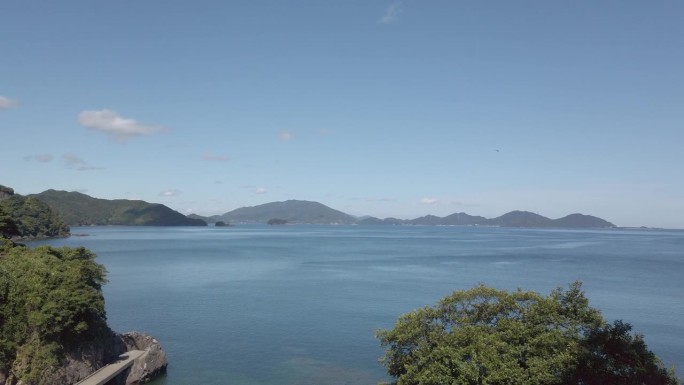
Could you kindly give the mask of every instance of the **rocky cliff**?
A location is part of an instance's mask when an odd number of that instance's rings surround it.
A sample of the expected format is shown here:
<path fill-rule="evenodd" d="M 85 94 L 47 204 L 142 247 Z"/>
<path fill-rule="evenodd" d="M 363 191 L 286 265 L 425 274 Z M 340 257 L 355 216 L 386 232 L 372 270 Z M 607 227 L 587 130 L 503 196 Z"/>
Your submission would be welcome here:
<path fill-rule="evenodd" d="M 142 356 L 135 360 L 133 366 L 121 375 L 121 379 L 125 385 L 141 384 L 149 382 L 165 372 L 167 367 L 167 357 L 160 344 L 156 339 L 151 336 L 137 332 L 129 332 L 119 336 L 126 347 L 126 351 L 135 350 L 141 350 L 146 352 Z"/>
<path fill-rule="evenodd" d="M 0 385 L 40 385 L 73 384 L 85 378 L 100 368 L 119 359 L 120 355 L 133 350 L 142 351 L 129 369 L 111 383 L 117 385 L 146 383 L 166 370 L 166 356 L 157 340 L 150 336 L 136 332 L 121 334 L 114 333 L 107 324 L 102 286 L 106 281 L 106 269 L 95 261 L 96 255 L 83 247 L 75 248 L 43 246 L 32 248 L 17 244 L 8 239 L 0 238 Z"/>
<path fill-rule="evenodd" d="M 0 371 L 0 385 L 64 384 L 74 384 L 86 378 L 99 369 L 108 364 L 117 360 L 120 355 L 132 350 L 141 350 L 146 352 L 134 361 L 133 365 L 109 382 L 118 385 L 134 385 L 147 383 L 165 373 L 167 365 L 167 357 L 160 344 L 154 337 L 143 333 L 135 332 L 129 332 L 122 334 L 111 333 L 97 342 L 81 345 L 69 351 L 62 360 L 61 365 L 54 369 L 45 371 L 33 380 L 26 381 L 16 378 L 12 374 Z M 23 366 L 29 366 L 30 362 L 19 361 L 14 363 L 12 372 L 21 372 Z"/>

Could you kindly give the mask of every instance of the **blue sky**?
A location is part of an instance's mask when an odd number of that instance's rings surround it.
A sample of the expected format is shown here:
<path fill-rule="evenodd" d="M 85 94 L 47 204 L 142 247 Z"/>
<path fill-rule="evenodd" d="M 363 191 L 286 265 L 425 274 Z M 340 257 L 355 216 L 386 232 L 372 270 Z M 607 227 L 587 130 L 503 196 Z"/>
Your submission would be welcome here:
<path fill-rule="evenodd" d="M 106 2 L 21 0 L 0 2 L 0 182 L 25 195 L 52 188 L 81 191 L 95 197 L 138 199 L 162 203 L 184 213 L 219 214 L 235 208 L 288 199 L 315 200 L 351 214 L 411 218 L 427 214 L 444 215 L 459 212 L 494 217 L 519 208 L 555 218 L 577 212 L 596 215 L 622 226 L 684 227 L 684 2 L 678 1 L 352 1 L 206 1 L 146 0 Z"/>

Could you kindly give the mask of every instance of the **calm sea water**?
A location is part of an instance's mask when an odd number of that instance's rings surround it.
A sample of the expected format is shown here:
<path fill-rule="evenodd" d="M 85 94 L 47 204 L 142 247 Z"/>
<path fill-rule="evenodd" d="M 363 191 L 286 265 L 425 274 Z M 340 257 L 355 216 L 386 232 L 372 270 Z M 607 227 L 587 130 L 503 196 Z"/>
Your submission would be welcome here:
<path fill-rule="evenodd" d="M 384 369 L 377 361 L 383 352 L 373 334 L 378 328 L 391 328 L 399 315 L 432 303 L 457 289 L 467 289 L 480 282 L 503 289 L 531 289 L 547 294 L 554 288 L 581 279 L 592 305 L 601 309 L 607 320 L 624 319 L 645 335 L 648 346 L 670 366 L 676 364 L 680 377 L 684 372 L 684 231 L 622 230 L 590 231 L 453 227 L 263 226 L 225 228 L 73 227 L 72 233 L 88 235 L 33 243 L 87 247 L 98 254 L 98 261 L 107 267 L 109 282 L 104 289 L 109 322 L 116 331 L 144 330 L 161 340 L 170 362 L 167 376 L 154 385 L 219 384 L 373 384 L 386 379 Z"/>

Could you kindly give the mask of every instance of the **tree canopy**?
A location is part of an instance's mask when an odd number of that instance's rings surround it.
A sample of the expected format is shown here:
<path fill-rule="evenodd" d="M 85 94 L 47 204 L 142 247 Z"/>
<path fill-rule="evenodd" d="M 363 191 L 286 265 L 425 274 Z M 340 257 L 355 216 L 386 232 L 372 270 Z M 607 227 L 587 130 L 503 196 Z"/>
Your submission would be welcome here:
<path fill-rule="evenodd" d="M 51 210 L 49 206 L 36 198 L 23 196 L 14 194 L 5 199 L 0 200 L 0 231 L 4 237 L 37 238 L 65 236 L 69 234 L 70 229 L 57 213 Z"/>
<path fill-rule="evenodd" d="M 44 246 L 32 249 L 17 245 L 6 239 L 0 239 L 0 372 L 22 379 L 26 383 L 34 383 L 35 379 L 59 364 L 64 351 L 89 341 L 109 330 L 106 324 L 104 301 L 101 288 L 105 281 L 106 272 L 103 266 L 96 263 L 94 254 L 83 248 L 56 248 Z"/>
<path fill-rule="evenodd" d="M 564 385 L 625 384 L 634 385 L 679 384 L 673 372 L 666 370 L 656 356 L 648 350 L 641 335 L 630 335 L 631 325 L 619 321 L 608 325 L 597 309 L 591 308 L 579 282 L 574 282 L 567 290 L 557 289 L 547 296 L 529 291 L 508 292 L 480 285 L 469 290 L 457 291 L 441 300 L 436 306 L 422 308 L 401 316 L 393 329 L 379 331 L 377 335 L 386 350 L 382 362 L 398 385 L 472 385 L 487 384 L 530 385 L 560 384 Z"/>
<path fill-rule="evenodd" d="M 0 238 L 11 238 L 20 236 L 20 232 L 15 220 L 5 211 L 0 204 Z"/>

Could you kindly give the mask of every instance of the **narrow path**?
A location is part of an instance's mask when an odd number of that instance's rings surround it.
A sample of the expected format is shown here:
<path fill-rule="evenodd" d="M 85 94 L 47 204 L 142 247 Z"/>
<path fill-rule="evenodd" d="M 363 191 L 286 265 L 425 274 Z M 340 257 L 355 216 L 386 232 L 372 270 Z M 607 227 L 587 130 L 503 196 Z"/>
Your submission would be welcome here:
<path fill-rule="evenodd" d="M 83 380 L 82 380 L 74 385 L 103 385 L 120 373 L 129 367 L 133 365 L 134 360 L 141 356 L 146 351 L 132 350 L 121 355 L 118 360 L 101 368 Z"/>

